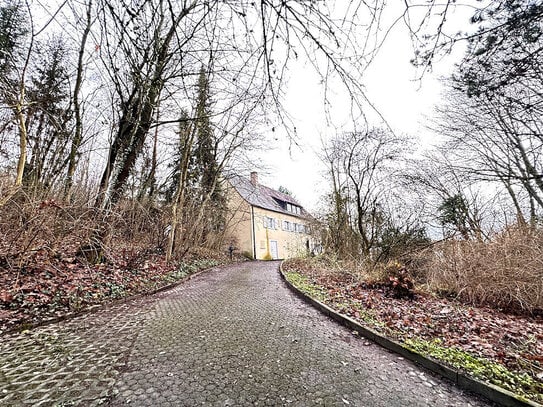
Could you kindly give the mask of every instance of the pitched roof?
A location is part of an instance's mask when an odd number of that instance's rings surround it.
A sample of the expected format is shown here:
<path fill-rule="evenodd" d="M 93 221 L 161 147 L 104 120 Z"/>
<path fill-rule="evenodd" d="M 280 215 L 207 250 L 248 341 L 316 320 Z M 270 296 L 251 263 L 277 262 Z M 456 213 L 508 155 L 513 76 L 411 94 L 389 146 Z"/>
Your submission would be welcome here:
<path fill-rule="evenodd" d="M 239 176 L 234 176 L 228 179 L 230 183 L 241 196 L 245 200 L 251 205 L 262 208 L 296 217 L 306 218 L 311 217 L 300 204 L 291 196 L 260 184 L 256 186 L 252 184 L 250 180 Z M 301 208 L 301 214 L 298 215 L 288 211 L 281 206 L 280 202 L 290 203 Z"/>

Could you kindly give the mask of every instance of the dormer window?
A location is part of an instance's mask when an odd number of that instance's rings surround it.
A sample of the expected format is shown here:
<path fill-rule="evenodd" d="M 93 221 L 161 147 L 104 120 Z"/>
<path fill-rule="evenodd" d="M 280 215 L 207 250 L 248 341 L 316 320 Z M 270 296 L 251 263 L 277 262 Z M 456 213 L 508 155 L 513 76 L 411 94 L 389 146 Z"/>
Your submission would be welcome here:
<path fill-rule="evenodd" d="M 286 205 L 286 210 L 289 212 L 299 215 L 301 214 L 301 207 L 288 203 Z"/>

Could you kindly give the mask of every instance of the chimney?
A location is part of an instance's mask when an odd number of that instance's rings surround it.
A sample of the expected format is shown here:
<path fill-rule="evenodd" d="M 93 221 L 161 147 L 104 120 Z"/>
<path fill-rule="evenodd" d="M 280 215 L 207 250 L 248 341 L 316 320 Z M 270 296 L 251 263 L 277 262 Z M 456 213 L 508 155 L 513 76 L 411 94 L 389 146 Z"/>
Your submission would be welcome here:
<path fill-rule="evenodd" d="M 254 171 L 250 173 L 250 181 L 253 186 L 256 187 L 258 186 L 258 173 Z"/>

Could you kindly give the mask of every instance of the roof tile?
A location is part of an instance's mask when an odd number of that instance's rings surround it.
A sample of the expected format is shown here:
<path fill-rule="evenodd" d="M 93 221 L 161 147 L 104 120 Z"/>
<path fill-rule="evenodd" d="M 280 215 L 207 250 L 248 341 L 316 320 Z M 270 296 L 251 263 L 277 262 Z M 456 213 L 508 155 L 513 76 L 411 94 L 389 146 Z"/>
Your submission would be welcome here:
<path fill-rule="evenodd" d="M 247 179 L 240 176 L 234 176 L 229 179 L 230 183 L 241 196 L 245 200 L 250 204 L 261 208 L 298 217 L 305 218 L 309 217 L 309 215 L 305 210 L 292 196 L 285 194 L 261 184 L 254 185 Z M 279 202 L 289 203 L 300 207 L 302 212 L 301 215 L 293 214 L 282 207 Z"/>

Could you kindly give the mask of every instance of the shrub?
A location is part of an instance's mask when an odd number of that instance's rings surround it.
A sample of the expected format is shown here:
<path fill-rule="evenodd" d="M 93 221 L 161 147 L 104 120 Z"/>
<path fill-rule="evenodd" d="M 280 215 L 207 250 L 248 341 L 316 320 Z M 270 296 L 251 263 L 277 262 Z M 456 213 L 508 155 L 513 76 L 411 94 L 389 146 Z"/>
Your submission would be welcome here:
<path fill-rule="evenodd" d="M 494 236 L 489 242 L 448 240 L 440 243 L 425 252 L 429 259 L 427 265 L 427 283 L 430 289 L 437 292 L 456 296 L 474 305 L 485 305 L 511 311 L 535 312 L 543 309 L 543 231 L 515 225 Z"/>
<path fill-rule="evenodd" d="M 391 295 L 395 298 L 405 298 L 414 299 L 414 286 L 413 282 L 409 276 L 406 268 L 402 267 L 397 273 L 398 274 L 389 276 L 388 288 Z"/>
<path fill-rule="evenodd" d="M 380 250 L 379 259 L 381 261 L 385 261 L 397 258 L 402 258 L 406 256 L 410 253 L 418 249 L 429 245 L 432 241 L 426 236 L 426 231 L 424 227 L 415 225 L 404 229 L 392 226 L 384 229 L 381 235 L 380 240 L 378 245 Z"/>
<path fill-rule="evenodd" d="M 407 268 L 401 263 L 397 261 L 390 261 L 386 263 L 379 263 L 374 266 L 372 270 L 368 272 L 368 276 L 366 282 L 368 286 L 379 287 L 385 287 L 387 294 L 395 298 L 414 298 L 414 282 Z"/>

